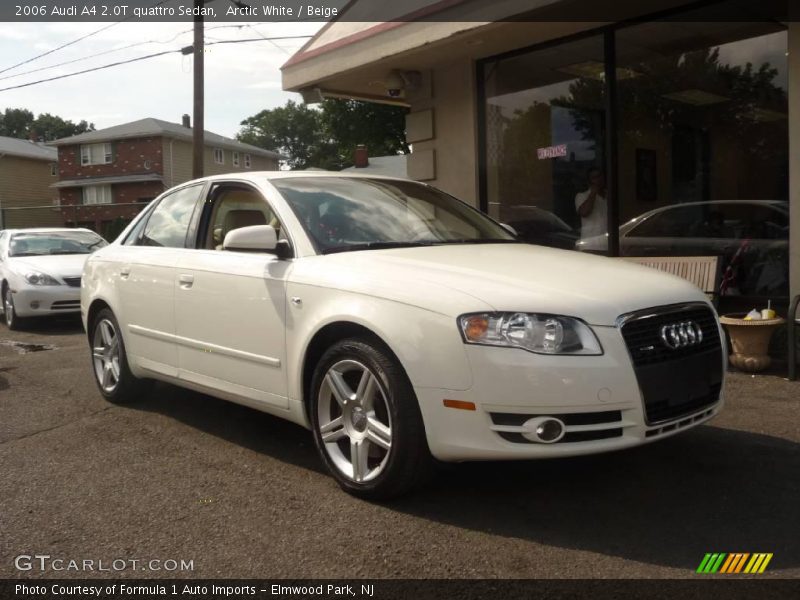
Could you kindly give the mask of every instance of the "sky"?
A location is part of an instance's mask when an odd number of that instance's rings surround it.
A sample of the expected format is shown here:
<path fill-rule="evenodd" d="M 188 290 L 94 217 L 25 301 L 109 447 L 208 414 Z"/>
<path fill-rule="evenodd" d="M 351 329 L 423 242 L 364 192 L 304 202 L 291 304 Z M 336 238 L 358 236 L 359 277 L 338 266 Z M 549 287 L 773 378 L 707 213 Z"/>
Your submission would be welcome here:
<path fill-rule="evenodd" d="M 0 91 L 0 111 L 9 108 L 25 108 L 37 114 L 49 113 L 74 121 L 87 120 L 99 129 L 147 117 L 179 122 L 184 113 L 192 114 L 193 57 L 176 53 L 139 62 L 19 89 Z M 283 105 L 290 99 L 300 101 L 300 95 L 281 91 L 280 67 L 307 40 L 297 39 L 207 46 L 205 57 L 205 129 L 222 135 L 233 136 L 239 131 L 242 120 L 265 109 Z M 19 67 L 0 73 L 0 89 L 156 52 L 184 47 L 192 43 L 191 23 L 128 23 L 119 24 L 68 47 Z M 0 23 L 0 71 L 86 34 L 106 27 L 109 23 Z M 322 23 L 252 23 L 246 24 L 206 23 L 206 41 L 315 34 Z M 83 57 L 92 57 L 87 60 L 24 75 L 28 71 Z M 96 54 L 139 42 L 149 42 L 134 48 L 123 49 L 100 56 Z"/>

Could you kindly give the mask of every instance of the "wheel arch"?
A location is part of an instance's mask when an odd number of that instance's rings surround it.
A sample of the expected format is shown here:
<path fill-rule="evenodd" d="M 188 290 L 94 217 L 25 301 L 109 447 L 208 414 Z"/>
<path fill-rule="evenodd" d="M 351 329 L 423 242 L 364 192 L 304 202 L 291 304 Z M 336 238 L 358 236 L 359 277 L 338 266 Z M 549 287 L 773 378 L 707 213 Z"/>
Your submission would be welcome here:
<path fill-rule="evenodd" d="M 87 337 L 91 343 L 91 334 L 92 336 L 91 328 L 95 317 L 100 310 L 107 308 L 113 312 L 114 312 L 109 303 L 102 298 L 96 298 L 91 303 L 87 311 L 86 330 Z"/>
<path fill-rule="evenodd" d="M 310 399 L 309 393 L 314 371 L 316 367 L 326 350 L 339 341 L 350 338 L 362 338 L 375 342 L 395 360 L 402 370 L 406 377 L 408 377 L 406 369 L 399 357 L 386 340 L 372 329 L 353 320 L 336 320 L 321 326 L 311 337 L 304 351 L 301 363 L 300 396 L 302 400 L 303 411 L 306 422 L 310 423 L 309 405 Z"/>

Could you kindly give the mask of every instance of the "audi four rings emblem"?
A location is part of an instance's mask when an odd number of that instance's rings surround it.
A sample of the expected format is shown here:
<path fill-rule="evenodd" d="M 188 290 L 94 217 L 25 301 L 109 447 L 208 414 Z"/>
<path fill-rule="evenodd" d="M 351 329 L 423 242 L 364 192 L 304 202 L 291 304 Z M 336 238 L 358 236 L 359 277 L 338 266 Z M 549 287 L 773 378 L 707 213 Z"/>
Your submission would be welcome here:
<path fill-rule="evenodd" d="M 661 328 L 660 337 L 666 347 L 675 350 L 699 345 L 703 339 L 703 335 L 702 328 L 696 323 L 692 321 L 683 322 L 665 325 Z"/>

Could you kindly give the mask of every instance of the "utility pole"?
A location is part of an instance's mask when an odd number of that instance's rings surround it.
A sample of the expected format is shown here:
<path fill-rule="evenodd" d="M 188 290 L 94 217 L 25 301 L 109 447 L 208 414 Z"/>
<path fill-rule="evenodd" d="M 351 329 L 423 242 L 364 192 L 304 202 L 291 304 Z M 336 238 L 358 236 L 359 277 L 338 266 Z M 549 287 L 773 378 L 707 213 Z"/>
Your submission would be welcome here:
<path fill-rule="evenodd" d="M 202 14 L 202 10 L 205 3 L 204 0 L 194 0 L 195 13 L 194 22 L 193 69 L 193 178 L 203 177 L 204 165 L 204 20 Z"/>

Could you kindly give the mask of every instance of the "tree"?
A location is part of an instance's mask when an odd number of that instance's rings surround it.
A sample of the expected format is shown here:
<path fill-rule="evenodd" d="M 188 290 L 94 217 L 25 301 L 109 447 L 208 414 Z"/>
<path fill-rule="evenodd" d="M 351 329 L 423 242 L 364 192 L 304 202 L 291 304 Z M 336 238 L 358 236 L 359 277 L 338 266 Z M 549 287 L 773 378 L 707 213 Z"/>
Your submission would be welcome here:
<path fill-rule="evenodd" d="M 379 156 L 406 153 L 410 151 L 405 139 L 405 115 L 407 110 L 399 107 L 375 103 L 342 99 L 326 99 L 322 104 L 321 116 L 323 128 L 335 143 L 339 161 L 345 166 L 352 165 L 354 148 L 360 144 L 366 145 L 371 156 Z"/>
<path fill-rule="evenodd" d="M 405 109 L 352 100 L 326 99 L 319 108 L 312 108 L 289 100 L 285 106 L 263 111 L 241 122 L 242 128 L 237 137 L 241 141 L 286 155 L 288 166 L 293 169 L 303 169 L 313 167 L 331 170 L 339 170 L 353 164 L 353 153 L 357 145 L 365 144 L 372 155 L 407 153 L 409 149 L 405 141 L 404 128 Z"/>
<path fill-rule="evenodd" d="M 0 116 L 0 135 L 8 137 L 23 139 L 27 139 L 32 124 L 34 120 L 34 115 L 31 111 L 24 109 L 11 109 L 7 108 Z"/>
<path fill-rule="evenodd" d="M 302 169 L 312 166 L 312 162 L 319 158 L 321 126 L 319 112 L 290 100 L 284 107 L 264 110 L 241 122 L 243 127 L 237 137 L 240 141 L 280 153 L 288 158 L 287 163 L 293 169 Z"/>
<path fill-rule="evenodd" d="M 17 108 L 8 108 L 0 114 L 0 136 L 11 137 L 21 139 L 28 139 L 32 136 L 38 140 L 48 141 L 94 130 L 94 124 L 82 120 L 77 124 L 73 122 L 48 113 L 39 114 L 36 118 L 30 110 Z"/>

